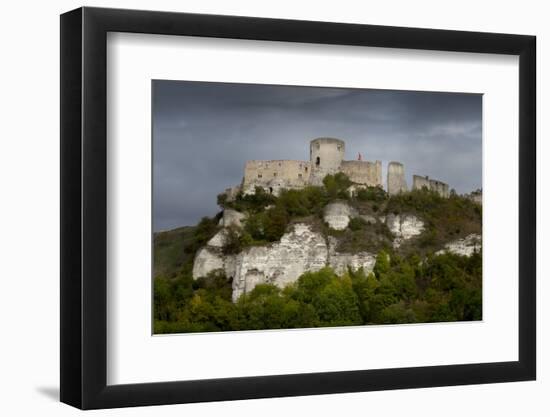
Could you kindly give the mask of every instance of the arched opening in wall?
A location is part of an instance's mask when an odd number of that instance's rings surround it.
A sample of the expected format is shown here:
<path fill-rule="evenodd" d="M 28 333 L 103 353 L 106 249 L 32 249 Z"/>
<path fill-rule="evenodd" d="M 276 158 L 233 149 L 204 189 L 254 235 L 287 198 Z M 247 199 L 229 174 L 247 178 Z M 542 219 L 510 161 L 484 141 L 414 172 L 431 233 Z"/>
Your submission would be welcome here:
<path fill-rule="evenodd" d="M 317 157 L 316 160 L 316 166 L 319 166 L 320 164 L 320 157 Z"/>

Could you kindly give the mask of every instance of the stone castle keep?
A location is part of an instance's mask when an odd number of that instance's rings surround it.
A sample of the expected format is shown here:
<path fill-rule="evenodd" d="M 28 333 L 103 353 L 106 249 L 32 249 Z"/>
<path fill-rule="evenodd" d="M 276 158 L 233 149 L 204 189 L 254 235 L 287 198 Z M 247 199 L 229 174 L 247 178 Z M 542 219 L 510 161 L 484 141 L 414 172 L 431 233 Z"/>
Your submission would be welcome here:
<path fill-rule="evenodd" d="M 245 163 L 244 175 L 241 185 L 226 190 L 227 198 L 232 199 L 241 191 L 245 194 L 253 194 L 257 186 L 263 188 L 266 192 L 278 195 L 282 189 L 299 189 L 309 185 L 319 186 L 327 174 L 344 173 L 358 187 L 383 187 L 382 172 L 382 161 L 365 161 L 359 156 L 358 160 L 344 160 L 345 154 L 345 141 L 334 138 L 318 138 L 310 141 L 310 154 L 309 161 L 289 160 L 250 160 Z M 396 162 L 389 162 L 387 172 L 387 192 L 392 195 L 408 191 L 403 164 Z M 424 187 L 437 192 L 444 197 L 449 197 L 449 186 L 445 183 L 424 176 L 414 175 L 412 189 L 420 189 Z"/>

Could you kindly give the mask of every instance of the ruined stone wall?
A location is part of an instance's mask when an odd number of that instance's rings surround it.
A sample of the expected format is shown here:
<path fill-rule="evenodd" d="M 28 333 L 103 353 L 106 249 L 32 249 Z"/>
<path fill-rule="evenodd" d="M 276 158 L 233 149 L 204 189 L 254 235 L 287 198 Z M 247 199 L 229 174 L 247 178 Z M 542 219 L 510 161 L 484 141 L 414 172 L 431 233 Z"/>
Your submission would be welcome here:
<path fill-rule="evenodd" d="M 226 195 L 227 201 L 234 201 L 241 190 L 241 185 L 237 185 L 235 186 L 224 189 L 226 190 L 222 193 Z"/>
<path fill-rule="evenodd" d="M 479 189 L 475 191 L 474 191 L 469 194 L 466 195 L 466 197 L 475 203 L 478 204 L 482 205 L 482 201 L 483 199 L 482 195 L 482 191 L 483 190 Z"/>
<path fill-rule="evenodd" d="M 443 197 L 449 197 L 449 188 L 448 184 L 442 182 L 437 180 L 431 179 L 427 176 L 413 175 L 413 189 L 421 189 L 425 187 L 429 190 L 434 191 L 438 193 Z"/>
<path fill-rule="evenodd" d="M 383 186 L 382 179 L 382 168 L 381 161 L 372 162 L 366 161 L 343 161 L 341 165 L 340 171 L 348 176 L 350 180 L 358 184 L 370 186 Z"/>
<path fill-rule="evenodd" d="M 408 188 L 406 183 L 403 164 L 396 162 L 391 162 L 388 164 L 387 179 L 387 190 L 388 194 L 393 195 L 408 191 Z"/>
<path fill-rule="evenodd" d="M 329 174 L 334 174 L 339 172 L 341 164 L 345 154 L 345 142 L 339 139 L 331 138 L 318 138 L 310 141 L 310 160 L 311 170 L 310 183 L 317 186 L 322 185 L 322 181 L 325 176 Z"/>
<path fill-rule="evenodd" d="M 450 194 L 448 184 L 436 180 L 432 180 L 431 185 L 432 183 L 432 189 L 438 193 L 443 197 L 448 198 Z"/>
<path fill-rule="evenodd" d="M 382 161 L 344 161 L 345 149 L 345 142 L 335 138 L 322 137 L 310 141 L 310 161 L 286 160 L 252 160 L 246 162 L 242 184 L 225 192 L 229 200 L 234 199 L 236 194 L 242 191 L 245 195 L 254 193 L 256 187 L 261 187 L 267 192 L 278 196 L 282 189 L 300 189 L 309 185 L 322 186 L 325 175 L 343 173 L 353 182 L 355 187 L 366 186 L 377 186 L 383 188 L 382 171 Z M 390 195 L 408 191 L 403 165 L 398 162 L 390 162 L 388 166 L 387 179 L 387 190 Z M 423 187 L 436 191 L 443 196 L 448 197 L 449 193 L 449 186 L 442 182 L 419 176 L 414 176 L 412 189 L 419 189 Z"/>
<path fill-rule="evenodd" d="M 431 189 L 430 184 L 429 178 L 427 177 L 417 175 L 413 175 L 413 184 L 412 188 L 413 190 L 417 189 L 421 189 L 425 187 L 425 188 L 429 190 Z"/>
<path fill-rule="evenodd" d="M 267 192 L 277 195 L 284 188 L 288 189 L 303 188 L 309 183 L 311 170 L 310 163 L 306 161 L 288 160 L 270 160 L 266 161 L 252 160 L 246 162 L 242 189 L 244 194 L 249 194 L 254 193 L 255 187 L 260 186 Z"/>

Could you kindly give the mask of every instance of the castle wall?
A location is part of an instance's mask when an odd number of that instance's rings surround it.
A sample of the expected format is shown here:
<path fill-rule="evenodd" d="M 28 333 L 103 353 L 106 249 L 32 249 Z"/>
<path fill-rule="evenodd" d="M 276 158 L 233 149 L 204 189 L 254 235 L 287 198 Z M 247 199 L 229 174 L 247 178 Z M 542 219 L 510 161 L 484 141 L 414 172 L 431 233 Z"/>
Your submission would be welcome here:
<path fill-rule="evenodd" d="M 345 142 L 339 139 L 331 138 L 318 138 L 310 141 L 310 160 L 311 170 L 310 183 L 317 186 L 322 185 L 322 181 L 326 175 L 338 173 L 345 154 Z"/>
<path fill-rule="evenodd" d="M 252 160 L 246 162 L 242 184 L 225 191 L 229 199 L 235 198 L 236 193 L 242 191 L 245 195 L 254 193 L 256 187 L 261 187 L 267 192 L 279 196 L 281 189 L 300 189 L 309 185 L 322 186 L 325 175 L 343 173 L 354 183 L 354 187 L 369 186 L 383 187 L 381 161 L 344 161 L 345 147 L 344 141 L 333 138 L 318 138 L 310 141 L 310 161 L 288 160 Z M 391 161 L 388 165 L 387 180 L 387 190 L 390 195 L 408 191 L 403 164 Z M 425 187 L 440 194 L 444 197 L 449 197 L 449 184 L 424 176 L 414 175 L 412 189 L 421 189 Z"/>
<path fill-rule="evenodd" d="M 224 193 L 227 197 L 227 201 L 234 201 L 241 190 L 241 186 L 239 185 L 231 187 L 225 189 Z"/>
<path fill-rule="evenodd" d="M 378 186 L 383 187 L 382 178 L 382 166 L 381 161 L 372 162 L 366 161 L 360 161 L 343 161 L 341 164 L 340 171 L 348 176 L 352 182 L 359 184 L 370 186 Z"/>
<path fill-rule="evenodd" d="M 413 189 L 421 189 L 425 187 L 429 190 L 438 192 L 442 197 L 449 197 L 449 185 L 440 181 L 431 179 L 427 176 L 413 175 Z"/>
<path fill-rule="evenodd" d="M 288 160 L 269 160 L 267 161 L 255 160 L 246 161 L 242 190 L 244 194 L 252 194 L 257 186 L 261 187 L 267 192 L 278 195 L 282 188 L 290 189 L 303 188 L 309 183 L 311 171 L 310 163 L 306 161 Z"/>
<path fill-rule="evenodd" d="M 482 199 L 483 201 L 482 194 L 482 190 L 480 189 L 477 190 L 470 193 L 465 196 L 475 203 L 478 204 L 482 205 Z"/>
<path fill-rule="evenodd" d="M 393 195 L 408 191 L 408 188 L 406 183 L 403 164 L 396 162 L 391 162 L 388 164 L 387 179 L 387 190 L 388 194 Z"/>

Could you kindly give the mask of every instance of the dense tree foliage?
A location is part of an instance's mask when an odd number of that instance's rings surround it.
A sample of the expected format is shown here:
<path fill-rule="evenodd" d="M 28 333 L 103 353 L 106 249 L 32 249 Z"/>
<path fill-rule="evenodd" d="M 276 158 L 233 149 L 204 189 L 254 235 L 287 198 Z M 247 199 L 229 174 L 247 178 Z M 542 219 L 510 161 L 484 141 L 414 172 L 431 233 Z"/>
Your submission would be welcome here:
<path fill-rule="evenodd" d="M 340 326 L 357 325 L 480 320 L 482 316 L 481 301 L 481 285 L 482 261 L 480 253 L 465 257 L 449 254 L 428 257 L 422 262 L 416 255 L 406 258 L 392 257 L 383 251 L 378 254 L 374 271 L 368 275 L 361 270 L 348 272 L 339 277 L 329 268 L 303 274 L 295 283 L 282 289 L 270 284 L 257 285 L 252 291 L 241 296 L 234 304 L 231 300 L 231 282 L 222 275 L 215 274 L 193 281 L 188 274 L 182 274 L 175 279 L 157 278 L 154 285 L 155 333 L 191 332 Z"/>

